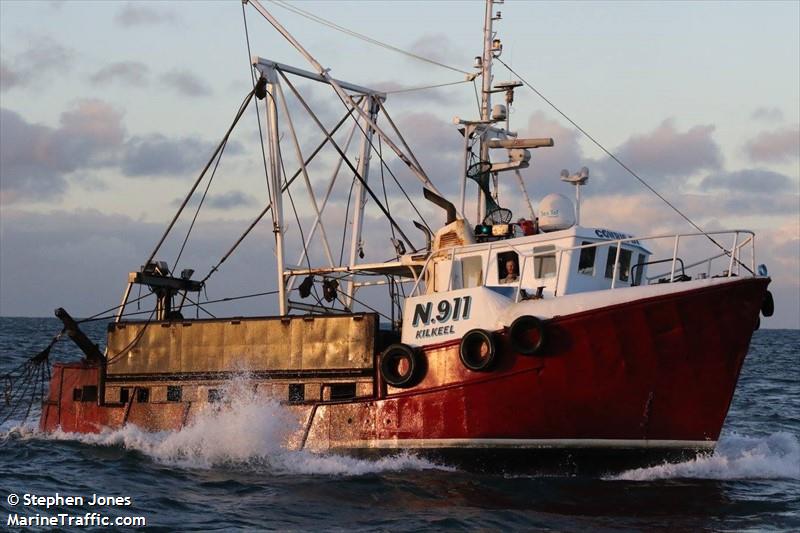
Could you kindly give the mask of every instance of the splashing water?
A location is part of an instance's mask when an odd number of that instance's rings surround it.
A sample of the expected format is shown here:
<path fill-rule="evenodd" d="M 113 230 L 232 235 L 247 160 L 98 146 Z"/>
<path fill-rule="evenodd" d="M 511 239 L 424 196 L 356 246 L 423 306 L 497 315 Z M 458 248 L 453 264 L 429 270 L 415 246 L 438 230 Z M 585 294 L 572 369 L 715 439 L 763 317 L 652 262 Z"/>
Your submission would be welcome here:
<path fill-rule="evenodd" d="M 681 463 L 672 464 L 668 463 L 647 468 L 634 469 L 609 478 L 619 480 L 646 481 L 659 479 L 684 478 L 730 480 L 735 479 L 800 479 L 800 443 L 795 435 L 785 432 L 777 432 L 763 438 L 758 438 L 736 435 L 725 436 L 720 440 L 714 453 Z"/>
<path fill-rule="evenodd" d="M 301 428 L 301 422 L 296 415 L 273 399 L 256 397 L 252 382 L 243 377 L 229 381 L 224 390 L 229 402 L 221 408 L 210 404 L 193 419 L 189 425 L 177 431 L 148 432 L 134 425 L 127 425 L 119 429 L 106 429 L 96 434 L 69 433 L 58 431 L 45 435 L 29 430 L 18 429 L 17 438 L 41 437 L 54 440 L 74 441 L 97 446 L 114 446 L 142 453 L 159 463 L 186 468 L 211 468 L 216 466 L 262 468 L 273 474 L 361 475 L 389 471 L 435 469 L 448 469 L 407 453 L 403 453 L 375 460 L 360 459 L 332 454 L 318 454 L 303 450 L 293 449 L 293 439 Z"/>

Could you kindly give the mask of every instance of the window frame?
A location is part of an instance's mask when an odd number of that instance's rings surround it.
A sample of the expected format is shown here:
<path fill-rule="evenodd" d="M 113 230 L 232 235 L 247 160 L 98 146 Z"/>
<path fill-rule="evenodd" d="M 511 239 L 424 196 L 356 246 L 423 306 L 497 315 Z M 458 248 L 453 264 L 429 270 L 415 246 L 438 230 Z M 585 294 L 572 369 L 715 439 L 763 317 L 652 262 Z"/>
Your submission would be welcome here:
<path fill-rule="evenodd" d="M 556 256 L 556 246 L 551 244 L 552 245 L 535 246 L 532 250 L 533 255 L 534 275 L 534 279 L 546 279 L 556 277 L 558 268 Z M 543 272 L 543 267 L 546 265 L 545 261 L 552 258 L 552 270 L 550 270 Z M 552 252 L 552 254 L 544 254 L 545 252 Z M 543 254 L 537 256 L 536 254 Z"/>
<path fill-rule="evenodd" d="M 520 282 L 521 278 L 519 255 L 516 251 L 512 250 L 496 253 L 497 275 L 497 285 L 515 285 Z M 502 281 L 506 277 L 501 278 L 501 273 L 505 273 L 505 263 L 510 260 L 515 261 L 517 275 L 515 280 L 511 281 Z"/>
<path fill-rule="evenodd" d="M 581 248 L 577 264 L 577 273 L 584 275 L 594 277 L 596 273 L 597 252 L 598 246 L 592 246 L 585 248 Z M 586 267 L 581 268 L 581 265 L 584 258 L 584 251 L 587 255 L 591 253 L 591 272 L 586 272 Z M 590 245 L 595 243 L 588 241 L 582 241 L 582 246 Z"/>
<path fill-rule="evenodd" d="M 630 283 L 630 271 L 634 250 L 622 246 L 619 250 L 619 261 L 616 261 L 617 245 L 609 245 L 606 261 L 605 274 L 605 279 L 613 280 L 614 276 L 614 271 L 615 261 L 617 264 L 617 280 L 623 282 Z M 625 263 L 625 257 L 627 257 L 627 268 L 622 268 Z"/>
<path fill-rule="evenodd" d="M 483 257 L 480 255 L 472 255 L 470 256 L 463 256 L 459 258 L 461 269 L 461 288 L 473 288 L 483 286 Z M 467 267 L 470 262 L 478 265 L 477 273 L 476 284 L 468 284 L 467 281 L 472 279 L 467 277 Z M 470 268 L 474 268 L 473 264 Z"/>

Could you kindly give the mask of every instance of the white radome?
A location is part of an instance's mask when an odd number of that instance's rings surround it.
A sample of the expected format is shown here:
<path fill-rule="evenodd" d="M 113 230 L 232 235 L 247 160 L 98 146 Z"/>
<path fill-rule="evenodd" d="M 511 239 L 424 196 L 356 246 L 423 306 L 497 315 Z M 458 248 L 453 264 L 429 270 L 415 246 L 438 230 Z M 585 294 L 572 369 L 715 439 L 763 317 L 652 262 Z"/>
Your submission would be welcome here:
<path fill-rule="evenodd" d="M 576 224 L 574 203 L 564 195 L 556 193 L 551 193 L 543 198 L 539 205 L 539 228 L 543 231 L 547 232 L 567 229 Z"/>

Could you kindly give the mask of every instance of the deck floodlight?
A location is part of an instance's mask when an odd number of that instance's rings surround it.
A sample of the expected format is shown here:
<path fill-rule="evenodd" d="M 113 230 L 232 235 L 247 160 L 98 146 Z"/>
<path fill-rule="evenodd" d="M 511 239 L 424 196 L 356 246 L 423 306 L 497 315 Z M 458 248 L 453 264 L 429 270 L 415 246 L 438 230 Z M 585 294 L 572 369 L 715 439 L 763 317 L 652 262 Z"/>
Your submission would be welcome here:
<path fill-rule="evenodd" d="M 266 87 L 267 83 L 267 79 L 262 75 L 259 79 L 254 89 L 255 96 L 260 100 L 262 100 L 266 97 L 267 91 Z"/>
<path fill-rule="evenodd" d="M 307 298 L 311 293 L 312 288 L 314 283 L 314 275 L 309 275 L 302 281 L 298 288 L 301 298 Z"/>

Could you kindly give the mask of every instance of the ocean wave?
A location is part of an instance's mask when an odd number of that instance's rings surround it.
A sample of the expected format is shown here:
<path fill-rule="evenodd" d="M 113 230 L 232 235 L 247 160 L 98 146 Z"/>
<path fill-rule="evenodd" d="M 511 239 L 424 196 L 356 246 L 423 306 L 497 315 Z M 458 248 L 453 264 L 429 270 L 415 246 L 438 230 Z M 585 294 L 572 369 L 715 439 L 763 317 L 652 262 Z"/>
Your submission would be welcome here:
<path fill-rule="evenodd" d="M 664 479 L 678 479 L 683 478 L 728 480 L 751 479 L 800 479 L 800 443 L 795 435 L 785 432 L 777 432 L 765 437 L 751 437 L 734 434 L 721 437 L 713 453 L 680 463 L 666 463 L 651 467 L 630 470 L 609 478 L 617 480 L 646 481 Z"/>

